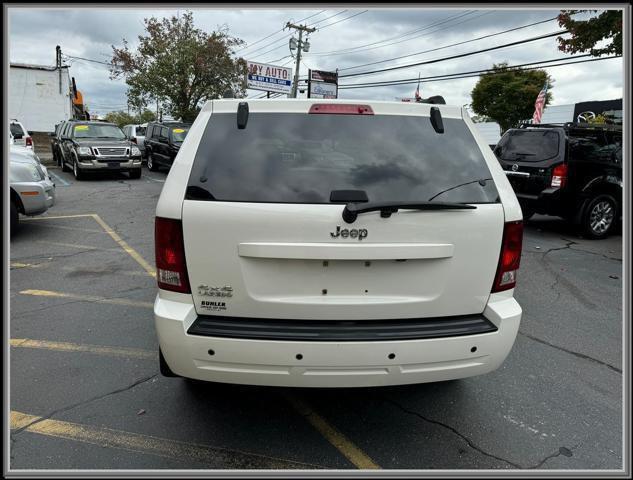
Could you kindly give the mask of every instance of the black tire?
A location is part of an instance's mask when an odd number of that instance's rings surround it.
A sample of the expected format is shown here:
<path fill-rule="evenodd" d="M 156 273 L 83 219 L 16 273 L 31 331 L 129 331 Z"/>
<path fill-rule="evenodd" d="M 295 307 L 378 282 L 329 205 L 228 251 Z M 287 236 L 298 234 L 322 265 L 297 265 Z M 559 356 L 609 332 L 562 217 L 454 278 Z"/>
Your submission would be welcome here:
<path fill-rule="evenodd" d="M 64 158 L 60 153 L 60 157 L 61 167 L 62 172 L 69 172 L 70 170 L 65 162 Z"/>
<path fill-rule="evenodd" d="M 613 196 L 606 194 L 599 194 L 591 199 L 587 204 L 583 212 L 581 219 L 581 226 L 582 232 L 587 238 L 594 239 L 606 239 L 617 223 L 619 210 L 617 202 Z"/>
<path fill-rule="evenodd" d="M 158 167 L 153 160 L 153 156 L 152 156 L 151 152 L 147 154 L 147 166 L 150 171 L 157 171 L 158 169 Z"/>
<path fill-rule="evenodd" d="M 179 377 L 179 375 L 175 374 L 170 368 L 167 363 L 162 353 L 162 351 L 159 347 L 159 368 L 161 375 L 165 376 L 166 377 Z"/>
<path fill-rule="evenodd" d="M 84 179 L 85 175 L 83 171 L 79 168 L 78 163 L 76 158 L 73 158 L 73 173 L 76 180 L 80 181 Z"/>
<path fill-rule="evenodd" d="M 129 175 L 130 179 L 137 179 L 141 178 L 141 172 L 142 172 L 141 168 L 136 169 L 132 170 L 129 171 Z"/>
<path fill-rule="evenodd" d="M 19 213 L 18 208 L 14 200 L 12 198 L 11 202 L 10 211 L 10 230 L 11 236 L 18 229 L 19 225 Z"/>

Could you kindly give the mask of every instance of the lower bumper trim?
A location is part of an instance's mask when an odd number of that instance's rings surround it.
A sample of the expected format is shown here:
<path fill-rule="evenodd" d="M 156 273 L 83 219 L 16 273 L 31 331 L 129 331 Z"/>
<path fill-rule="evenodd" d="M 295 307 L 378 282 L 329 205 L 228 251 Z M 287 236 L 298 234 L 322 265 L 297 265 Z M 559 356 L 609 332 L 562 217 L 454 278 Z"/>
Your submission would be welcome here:
<path fill-rule="evenodd" d="M 222 316 L 198 316 L 187 331 L 189 335 L 251 339 L 299 341 L 387 341 L 450 337 L 488 333 L 497 331 L 497 327 L 481 314 L 444 317 L 405 319 L 343 321 L 333 320 L 284 320 L 230 317 Z"/>

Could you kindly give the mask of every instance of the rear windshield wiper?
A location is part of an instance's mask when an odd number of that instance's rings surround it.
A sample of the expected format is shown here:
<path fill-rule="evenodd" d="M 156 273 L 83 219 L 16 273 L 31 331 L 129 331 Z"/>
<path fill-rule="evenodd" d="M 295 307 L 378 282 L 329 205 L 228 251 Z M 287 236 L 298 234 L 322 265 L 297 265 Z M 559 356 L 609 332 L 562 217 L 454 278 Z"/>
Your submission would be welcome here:
<path fill-rule="evenodd" d="M 473 205 L 459 203 L 435 202 L 426 201 L 414 202 L 403 202 L 394 201 L 390 202 L 374 202 L 358 204 L 354 203 L 348 203 L 344 209 L 342 215 L 343 220 L 347 223 L 353 223 L 359 214 L 375 211 L 380 211 L 381 218 L 387 218 L 400 209 L 431 210 L 468 209 L 476 209 L 477 207 Z"/>

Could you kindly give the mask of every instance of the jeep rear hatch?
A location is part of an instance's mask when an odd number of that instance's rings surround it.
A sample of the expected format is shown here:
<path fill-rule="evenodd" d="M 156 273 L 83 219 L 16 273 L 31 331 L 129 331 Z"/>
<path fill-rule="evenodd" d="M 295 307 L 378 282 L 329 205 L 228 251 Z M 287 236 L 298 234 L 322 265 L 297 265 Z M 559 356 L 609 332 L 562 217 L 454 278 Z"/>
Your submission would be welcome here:
<path fill-rule="evenodd" d="M 182 224 L 188 276 L 198 314 L 261 318 L 345 320 L 436 317 L 483 312 L 497 271 L 505 217 L 491 174 L 472 135 L 459 113 L 442 114 L 444 133 L 439 133 L 430 120 L 428 107 L 405 107 L 406 115 L 382 114 L 377 106 L 371 114 L 309 113 L 260 111 L 251 104 L 246 128 L 238 129 L 237 112 L 211 114 L 194 159 L 182 212 Z M 347 204 L 361 212 L 350 223 L 342 218 Z M 369 201 L 331 201 L 332 192 L 346 191 L 342 197 Z M 377 206 L 364 212 L 363 205 Z M 436 201 L 437 209 L 426 206 Z"/>

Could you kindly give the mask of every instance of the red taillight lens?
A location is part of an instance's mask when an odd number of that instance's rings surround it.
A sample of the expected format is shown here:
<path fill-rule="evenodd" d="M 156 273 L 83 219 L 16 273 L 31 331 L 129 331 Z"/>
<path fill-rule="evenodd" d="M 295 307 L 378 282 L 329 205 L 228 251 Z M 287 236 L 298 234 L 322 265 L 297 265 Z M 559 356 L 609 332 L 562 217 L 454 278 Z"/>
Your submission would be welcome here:
<path fill-rule="evenodd" d="M 182 224 L 181 220 L 177 220 L 159 217 L 155 218 L 155 248 L 158 288 L 181 293 L 191 293 L 187 272 L 184 247 Z"/>
<path fill-rule="evenodd" d="M 25 146 L 33 146 L 33 144 L 32 137 L 28 136 L 26 137 L 25 138 Z"/>
<path fill-rule="evenodd" d="M 369 105 L 349 104 L 314 104 L 310 107 L 309 114 L 333 114 L 356 115 L 373 115 L 374 113 L 372 109 Z"/>
<path fill-rule="evenodd" d="M 522 221 L 505 223 L 504 228 L 502 244 L 497 271 L 494 284 L 492 289 L 492 293 L 498 292 L 514 288 L 516 284 L 516 277 L 520 262 L 522 247 L 523 225 Z"/>
<path fill-rule="evenodd" d="M 561 188 L 565 187 L 567 180 L 567 175 L 568 169 L 567 164 L 560 164 L 553 169 L 551 183 L 551 187 L 557 187 Z"/>

